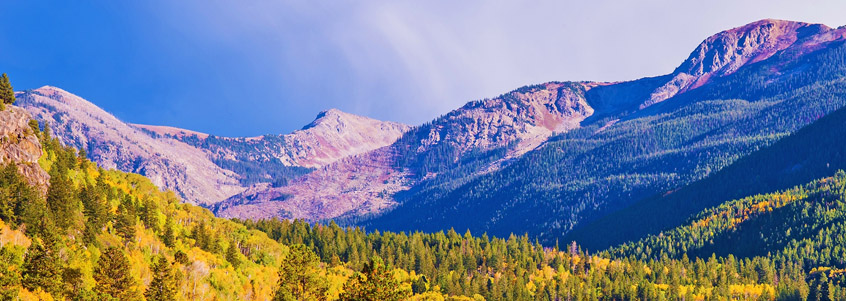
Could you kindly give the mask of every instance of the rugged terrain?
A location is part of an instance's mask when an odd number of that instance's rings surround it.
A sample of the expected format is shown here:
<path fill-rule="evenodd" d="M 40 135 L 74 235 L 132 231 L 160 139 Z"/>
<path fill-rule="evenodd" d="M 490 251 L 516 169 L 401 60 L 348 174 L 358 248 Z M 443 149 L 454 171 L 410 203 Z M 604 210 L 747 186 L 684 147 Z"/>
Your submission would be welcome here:
<path fill-rule="evenodd" d="M 37 188 L 43 193 L 45 193 L 49 182 L 49 175 L 37 164 L 43 153 L 39 140 L 35 133 L 39 130 L 30 126 L 31 116 L 24 110 L 15 106 L 7 106 L 4 110 L 0 111 L 0 165 L 11 164 L 16 165 L 18 170 L 25 178 L 29 184 Z"/>
<path fill-rule="evenodd" d="M 198 152 L 203 159 L 201 177 L 210 185 L 161 180 L 156 182 L 185 194 L 181 187 L 224 187 L 206 202 L 219 216 L 249 218 L 289 217 L 317 221 L 329 219 L 391 230 L 438 230 L 452 227 L 503 236 L 511 232 L 528 233 L 550 243 L 591 222 L 656 195 L 671 192 L 720 170 L 755 150 L 764 148 L 846 104 L 844 91 L 846 29 L 806 23 L 765 19 L 707 37 L 671 74 L 625 82 L 552 82 L 518 89 L 494 98 L 475 101 L 413 129 L 399 124 L 376 121 L 331 110 L 321 113 L 315 122 L 292 134 L 242 138 L 228 138 L 164 127 L 128 125 L 134 131 L 146 134 L 150 139 Z M 69 126 L 74 118 L 61 118 L 74 110 L 55 105 L 39 105 L 30 99 L 48 101 L 37 90 L 23 93 L 23 105 L 51 123 L 58 136 L 87 149 L 92 159 L 105 152 L 96 144 L 82 144 L 95 126 Z M 184 164 L 160 150 L 158 155 L 147 157 L 132 155 L 109 160 L 123 162 L 114 166 L 157 176 L 148 169 L 191 175 L 187 168 L 170 167 Z M 169 167 L 138 169 L 155 163 Z"/>
<path fill-rule="evenodd" d="M 286 135 L 271 135 L 249 138 L 225 138 L 169 127 L 130 124 L 122 121 L 88 101 L 56 87 L 45 86 L 41 88 L 17 93 L 18 105 L 30 112 L 38 120 L 49 125 L 53 133 L 65 143 L 86 151 L 89 157 L 102 166 L 145 175 L 160 187 L 174 190 L 190 203 L 210 205 L 243 191 L 253 183 L 274 182 L 269 173 L 273 171 L 292 177 L 307 172 L 309 167 L 315 167 L 341 158 L 385 145 L 397 139 L 408 127 L 397 123 L 378 121 L 334 110 L 321 113 L 314 122 L 302 130 Z M 248 168 L 261 165 L 265 169 Z"/>

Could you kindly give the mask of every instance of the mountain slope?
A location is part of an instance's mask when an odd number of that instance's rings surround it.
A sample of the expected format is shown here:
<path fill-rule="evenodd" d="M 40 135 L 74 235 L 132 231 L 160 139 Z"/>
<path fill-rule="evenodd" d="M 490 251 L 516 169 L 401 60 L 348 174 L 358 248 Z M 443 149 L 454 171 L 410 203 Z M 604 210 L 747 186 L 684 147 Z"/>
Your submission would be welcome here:
<path fill-rule="evenodd" d="M 123 122 L 87 101 L 58 88 L 46 86 L 35 90 L 18 93 L 18 103 L 40 121 L 49 123 L 53 134 L 67 144 L 86 151 L 93 160 L 104 167 L 139 173 L 151 179 L 155 185 L 174 189 L 187 201 L 196 204 L 208 204 L 225 198 L 242 190 L 235 173 L 221 168 L 210 161 L 204 152 L 187 144 L 171 139 L 157 139 Z"/>
<path fill-rule="evenodd" d="M 491 100 L 476 101 L 412 130 L 391 146 L 338 162 L 280 187 L 255 187 L 216 206 L 217 215 L 259 218 L 278 216 L 312 219 L 340 218 L 354 223 L 371 214 L 383 215 L 363 224 L 381 229 L 408 230 L 434 230 L 451 227 L 507 235 L 510 231 L 528 232 L 550 242 L 581 224 L 656 193 L 679 187 L 712 173 L 755 149 L 763 147 L 844 104 L 842 94 L 823 101 L 806 95 L 839 88 L 842 69 L 838 52 L 846 30 L 829 28 L 824 25 L 775 20 L 762 20 L 709 37 L 670 75 L 621 83 L 552 83 L 522 88 Z M 802 86 L 805 96 L 790 92 Z M 818 53 L 835 53 L 820 59 Z"/>
<path fill-rule="evenodd" d="M 676 189 L 719 170 L 752 151 L 766 146 L 846 104 L 844 28 L 836 29 L 802 23 L 788 26 L 791 44 L 765 51 L 772 42 L 760 43 L 741 52 L 766 54 L 747 57 L 743 65 L 736 67 L 731 63 L 712 70 L 721 70 L 697 86 L 660 102 L 650 102 L 650 84 L 658 85 L 652 91 L 660 90 L 668 76 L 639 80 L 634 82 L 599 86 L 588 91 L 586 102 L 609 112 L 583 122 L 580 128 L 553 137 L 541 147 L 518 158 L 507 167 L 457 186 L 424 190 L 406 197 L 397 208 L 362 224 L 379 229 L 427 231 L 437 227 L 463 229 L 497 235 L 526 232 L 546 243 L 552 244 L 574 229 L 614 211 L 656 194 Z M 731 31 L 750 31 L 739 36 L 750 36 L 755 32 L 774 30 L 781 21 L 764 20 Z M 639 100 L 625 96 L 630 90 L 632 95 L 647 95 Z M 702 43 L 709 45 L 722 39 L 711 38 Z M 803 28 L 819 29 L 807 36 Z M 686 61 L 681 66 L 694 66 L 693 61 Z M 700 55 L 696 52 L 690 57 L 699 60 Z M 726 53 L 738 51 L 726 48 Z M 784 39 L 784 34 L 774 35 Z"/>
<path fill-rule="evenodd" d="M 39 128 L 33 128 L 30 123 L 31 117 L 25 110 L 15 106 L 9 106 L 0 113 L 0 165 L 10 164 L 15 165 L 18 171 L 22 174 L 29 184 L 39 189 L 42 193 L 46 193 L 46 189 L 49 179 L 49 175 L 42 169 L 38 167 L 38 163 L 43 154 L 36 134 Z"/>
<path fill-rule="evenodd" d="M 630 207 L 616 212 L 574 231 L 565 239 L 578 241 L 583 245 L 592 249 L 601 249 L 624 242 L 638 239 L 678 225 L 691 215 L 725 201 L 755 194 L 782 190 L 831 175 L 837 170 L 846 168 L 846 148 L 841 141 L 846 135 L 846 108 L 842 108 L 825 116 L 768 147 L 754 152 L 706 178 L 676 190 L 648 198 Z M 846 93 L 846 89 L 841 89 L 838 94 Z"/>
<path fill-rule="evenodd" d="M 518 156 L 538 146 L 556 131 L 568 131 L 594 112 L 584 101 L 586 85 L 578 83 L 549 83 L 514 91 L 493 99 L 472 102 L 431 122 L 412 129 L 396 142 L 389 146 L 333 163 L 293 181 L 286 186 L 252 189 L 231 198 L 215 207 L 216 214 L 229 217 L 264 218 L 275 216 L 307 219 L 313 221 L 344 216 L 357 216 L 382 211 L 394 205 L 393 195 L 421 182 L 453 177 L 458 172 L 480 173 L 490 169 L 496 169 L 510 157 Z"/>
<path fill-rule="evenodd" d="M 169 127 L 127 124 L 82 98 L 57 88 L 47 86 L 37 89 L 18 93 L 19 105 L 29 111 L 40 121 L 49 123 L 54 134 L 68 144 L 85 150 L 94 161 L 107 168 L 115 168 L 148 176 L 157 186 L 175 190 L 186 200 L 195 204 L 210 205 L 243 191 L 252 184 L 280 182 L 309 172 L 309 168 L 384 145 L 396 140 L 408 127 L 398 123 L 377 121 L 334 110 L 322 113 L 313 123 L 312 127 L 286 135 L 269 135 L 251 138 L 225 138 Z"/>

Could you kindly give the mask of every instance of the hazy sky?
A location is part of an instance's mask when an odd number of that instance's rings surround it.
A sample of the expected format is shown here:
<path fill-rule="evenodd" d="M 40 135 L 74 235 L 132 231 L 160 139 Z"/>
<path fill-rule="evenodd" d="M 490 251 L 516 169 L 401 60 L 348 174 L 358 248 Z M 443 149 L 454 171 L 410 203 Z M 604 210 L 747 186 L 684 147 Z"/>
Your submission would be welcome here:
<path fill-rule="evenodd" d="M 846 1 L 745 1 L 741 0 L 721 1 L 488 1 L 261 1 L 257 0 L 227 1 L 51 1 L 5 0 L 0 3 L 0 72 L 8 72 L 17 91 L 51 84 L 84 97 L 128 122 L 177 126 L 224 136 L 244 136 L 290 132 L 310 122 L 319 111 L 332 108 L 380 119 L 420 124 L 474 99 L 493 97 L 524 85 L 549 81 L 580 80 L 617 81 L 669 73 L 707 36 L 766 17 L 820 23 L 835 27 L 846 24 Z"/>

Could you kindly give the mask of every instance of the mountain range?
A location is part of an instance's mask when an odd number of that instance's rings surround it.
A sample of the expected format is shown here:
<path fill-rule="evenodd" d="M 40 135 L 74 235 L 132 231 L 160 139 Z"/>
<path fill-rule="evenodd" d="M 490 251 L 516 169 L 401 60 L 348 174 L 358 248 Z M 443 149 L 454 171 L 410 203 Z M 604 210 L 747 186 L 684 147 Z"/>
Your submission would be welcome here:
<path fill-rule="evenodd" d="M 580 243 L 599 248 L 674 226 L 669 224 L 615 240 L 604 240 L 580 234 L 581 229 L 600 229 L 596 225 L 665 195 L 671 195 L 728 168 L 756 151 L 767 148 L 846 104 L 846 29 L 816 24 L 766 19 L 715 34 L 705 39 L 671 74 L 623 82 L 553 82 L 523 87 L 493 98 L 470 102 L 423 125 L 413 126 L 374 120 L 333 110 L 320 113 L 315 121 L 292 134 L 237 138 L 221 137 L 175 128 L 126 123 L 81 98 L 51 86 L 18 93 L 18 104 L 48 126 L 63 142 L 86 151 L 87 156 L 104 167 L 139 173 L 152 179 L 157 186 L 174 190 L 187 201 L 211 208 L 217 216 L 253 219 L 277 217 L 302 219 L 312 222 L 329 220 L 383 230 L 432 231 L 453 228 L 504 237 L 511 233 L 526 233 L 546 244 L 578 237 Z M 687 215 L 719 202 L 714 200 L 690 207 Z M 661 220 L 660 216 L 640 215 L 636 218 Z M 797 179 L 781 187 L 805 183 Z"/>

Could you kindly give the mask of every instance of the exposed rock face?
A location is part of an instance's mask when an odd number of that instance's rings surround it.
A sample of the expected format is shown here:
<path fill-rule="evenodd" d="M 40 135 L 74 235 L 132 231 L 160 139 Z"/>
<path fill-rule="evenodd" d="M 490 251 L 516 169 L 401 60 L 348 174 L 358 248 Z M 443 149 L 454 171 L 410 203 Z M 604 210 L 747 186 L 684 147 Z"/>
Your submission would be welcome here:
<path fill-rule="evenodd" d="M 778 53 L 791 53 L 797 57 L 823 47 L 828 43 L 843 40 L 846 28 L 832 29 L 823 25 L 774 20 L 762 20 L 744 26 L 722 32 L 704 40 L 672 74 L 634 82 L 616 83 L 553 83 L 523 88 L 493 99 L 472 102 L 431 122 L 411 130 L 391 146 L 330 164 L 283 187 L 255 187 L 221 203 L 216 212 L 221 215 L 251 218 L 278 216 L 315 220 L 378 212 L 395 204 L 393 193 L 407 189 L 459 167 L 468 155 L 506 147 L 505 155 L 488 161 L 474 172 L 480 175 L 508 164 L 508 159 L 534 149 L 546 141 L 551 134 L 579 127 L 581 122 L 594 114 L 631 113 L 703 85 L 712 80 L 732 74 L 742 67 L 762 61 Z M 630 96 L 604 92 L 593 93 L 590 100 L 585 96 L 594 88 L 605 91 L 631 91 Z M 420 168 L 433 160 L 452 167 L 443 168 Z M 632 86 L 625 89 L 601 89 L 609 86 Z"/>
<path fill-rule="evenodd" d="M 421 127 L 415 133 L 422 139 L 415 146 L 418 153 L 430 150 L 434 145 L 451 144 L 462 153 L 472 150 L 487 150 L 516 142 L 520 144 L 512 149 L 513 153 L 521 154 L 534 148 L 544 141 L 554 132 L 562 132 L 578 127 L 580 122 L 593 114 L 593 109 L 585 102 L 584 93 L 588 88 L 584 85 L 573 83 L 547 83 L 514 91 L 494 99 L 471 102 L 432 122 L 430 126 Z"/>
<path fill-rule="evenodd" d="M 316 119 L 304 128 L 285 135 L 268 135 L 256 137 L 237 138 L 217 137 L 227 143 L 214 143 L 203 145 L 216 159 L 235 158 L 246 158 L 260 162 L 280 162 L 286 166 L 296 166 L 314 168 L 323 166 L 344 158 L 376 149 L 392 143 L 409 130 L 410 126 L 400 123 L 377 120 L 343 112 L 336 109 L 330 109 L 317 115 Z M 190 136 L 192 134 L 182 132 L 174 135 Z M 201 136 L 198 137 L 205 140 L 209 135 Z M 171 128 L 168 132 L 175 132 Z M 159 133 L 164 132 L 158 128 Z"/>
<path fill-rule="evenodd" d="M 778 52 L 790 48 L 798 55 L 818 49 L 824 44 L 836 40 L 843 40 L 846 33 L 845 28 L 833 29 L 821 24 L 815 24 L 769 19 L 765 19 L 713 35 L 701 43 L 691 54 L 673 73 L 673 77 L 664 85 L 655 90 L 650 97 L 640 107 L 644 108 L 684 92 L 701 86 L 710 80 L 732 74 L 742 66 L 765 60 Z"/>
<path fill-rule="evenodd" d="M 35 90 L 17 93 L 19 104 L 39 120 L 48 122 L 54 134 L 65 143 L 87 151 L 90 158 L 101 166 L 146 175 L 158 186 L 176 191 L 187 201 L 194 204 L 211 205 L 243 191 L 250 186 L 239 181 L 247 176 L 222 167 L 216 163 L 220 160 L 247 161 L 262 164 L 269 162 L 279 162 L 288 166 L 318 167 L 346 157 L 375 149 L 393 142 L 407 130 L 409 126 L 397 123 L 379 121 L 334 110 L 322 112 L 314 122 L 302 130 L 286 135 L 268 135 L 259 137 L 241 138 L 214 137 L 218 143 L 207 143 L 211 135 L 172 127 L 129 124 L 122 121 L 82 98 L 55 87 L 46 86 Z"/>
<path fill-rule="evenodd" d="M 120 120 L 91 103 L 79 97 L 58 88 L 46 86 L 35 90 L 18 93 L 19 104 L 28 110 L 39 120 L 48 122 L 53 133 L 64 143 L 87 151 L 90 158 L 104 168 L 112 168 L 144 175 L 151 179 L 157 186 L 175 190 L 188 202 L 196 204 L 210 204 L 242 191 L 244 188 L 239 185 L 236 174 L 215 165 L 203 151 L 187 144 L 170 138 L 154 138 L 138 129 Z"/>
<path fill-rule="evenodd" d="M 289 148 L 291 160 L 300 166 L 309 167 L 320 167 L 347 157 L 364 153 L 390 144 L 394 142 L 412 127 L 407 125 L 394 122 L 380 121 L 356 115 L 345 113 L 336 109 L 331 109 L 320 113 L 314 121 L 300 130 L 283 136 Z"/>
<path fill-rule="evenodd" d="M 396 204 L 392 194 L 407 189 L 419 181 L 437 175 L 428 175 L 416 165 L 419 158 L 431 153 L 450 153 L 449 157 L 438 157 L 439 160 L 457 161 L 470 152 L 482 152 L 502 147 L 509 147 L 505 157 L 519 155 L 538 146 L 555 131 L 560 132 L 578 127 L 580 122 L 592 114 L 593 110 L 584 99 L 585 86 L 581 84 L 548 83 L 540 86 L 530 87 L 509 93 L 497 98 L 472 102 L 428 124 L 412 129 L 401 139 L 392 145 L 333 163 L 302 177 L 283 187 L 256 187 L 232 197 L 215 207 L 215 212 L 221 217 L 266 218 L 277 216 L 315 221 L 343 216 L 352 216 L 379 212 Z M 490 170 L 484 167 L 479 172 Z"/>
<path fill-rule="evenodd" d="M 45 195 L 49 183 L 49 175 L 38 165 L 38 161 L 42 154 L 42 148 L 38 138 L 28 123 L 32 118 L 26 111 L 18 107 L 7 105 L 4 111 L 0 111 L 0 164 L 4 165 L 9 163 L 13 163 L 30 184 L 38 188 Z"/>

